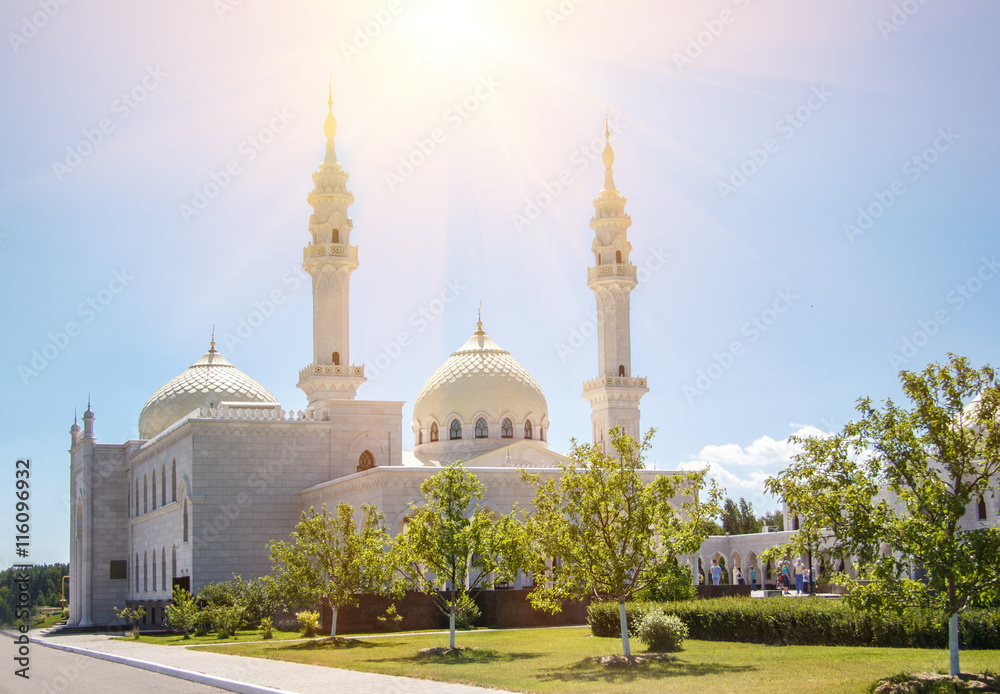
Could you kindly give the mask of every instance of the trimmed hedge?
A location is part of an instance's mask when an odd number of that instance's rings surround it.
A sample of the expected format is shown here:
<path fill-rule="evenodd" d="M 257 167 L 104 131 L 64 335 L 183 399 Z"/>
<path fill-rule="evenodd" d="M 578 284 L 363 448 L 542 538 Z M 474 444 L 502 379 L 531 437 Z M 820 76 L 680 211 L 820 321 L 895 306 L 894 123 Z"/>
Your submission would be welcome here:
<path fill-rule="evenodd" d="M 689 638 L 699 640 L 744 642 L 774 645 L 828 645 L 926 648 L 947 649 L 948 629 L 946 616 L 937 611 L 912 609 L 899 614 L 889 613 L 881 616 L 852 610 L 839 600 L 813 598 L 779 599 L 721 598 L 723 599 L 662 603 L 626 603 L 626 610 L 630 636 L 635 636 L 642 618 L 652 607 L 680 618 L 688 628 Z M 960 615 L 960 648 L 965 649 L 995 649 L 1000 647 L 1000 609 L 969 609 Z M 620 637 L 618 603 L 592 603 L 588 609 L 588 621 L 594 636 Z"/>

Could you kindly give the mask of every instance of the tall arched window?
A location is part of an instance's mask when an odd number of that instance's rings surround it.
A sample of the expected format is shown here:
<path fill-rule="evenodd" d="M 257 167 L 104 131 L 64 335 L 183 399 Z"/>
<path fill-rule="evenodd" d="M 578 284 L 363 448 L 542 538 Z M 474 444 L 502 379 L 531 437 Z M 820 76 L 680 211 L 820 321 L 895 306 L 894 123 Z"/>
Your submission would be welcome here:
<path fill-rule="evenodd" d="M 423 442 L 423 436 L 422 429 L 418 431 L 418 445 L 422 444 Z"/>
<path fill-rule="evenodd" d="M 340 357 L 339 352 L 333 352 L 332 355 L 332 361 L 333 365 L 340 365 Z"/>
<path fill-rule="evenodd" d="M 134 569 L 133 576 L 134 574 L 134 587 L 135 592 L 139 592 L 139 562 L 138 555 L 136 552 L 135 556 Z"/>
<path fill-rule="evenodd" d="M 332 237 L 332 243 L 339 243 L 339 229 L 334 228 L 336 229 L 332 229 L 331 239 Z"/>
<path fill-rule="evenodd" d="M 488 434 L 489 435 L 487 422 L 484 418 L 480 418 L 476 421 L 475 430 L 475 438 L 488 438 Z"/>
<path fill-rule="evenodd" d="M 375 466 L 375 462 L 373 454 L 370 451 L 366 450 L 359 456 L 359 463 L 356 470 L 359 472 L 373 468 Z"/>
<path fill-rule="evenodd" d="M 148 592 L 148 570 L 147 555 L 144 550 L 143 561 L 143 592 Z"/>
<path fill-rule="evenodd" d="M 977 520 L 983 521 L 987 519 L 987 508 L 985 500 L 983 495 L 979 495 L 977 501 Z"/>
<path fill-rule="evenodd" d="M 156 562 L 157 556 L 155 547 L 152 552 L 152 591 L 156 593 L 157 587 L 157 581 Z"/>
<path fill-rule="evenodd" d="M 177 486 L 176 463 L 175 458 L 172 462 L 172 476 L 171 480 L 172 498 L 172 502 L 177 502 Z"/>
<path fill-rule="evenodd" d="M 462 424 L 460 420 L 456 419 L 451 422 L 450 428 L 450 439 L 455 440 L 462 439 Z"/>
<path fill-rule="evenodd" d="M 621 264 L 622 262 L 622 254 L 620 250 L 616 250 L 616 263 Z"/>
<path fill-rule="evenodd" d="M 626 374 L 624 365 L 619 365 L 619 373 L 618 375 L 623 378 Z"/>
<path fill-rule="evenodd" d="M 430 434 L 430 442 L 437 442 L 439 439 L 439 431 L 437 423 L 433 422 L 431 425 Z"/>
<path fill-rule="evenodd" d="M 189 542 L 189 529 L 188 506 L 187 499 L 185 499 L 183 504 L 182 523 L 183 527 L 182 530 L 183 542 Z"/>
<path fill-rule="evenodd" d="M 541 425 L 539 428 L 539 440 L 544 442 L 545 440 L 544 428 Z"/>
<path fill-rule="evenodd" d="M 533 439 L 533 430 L 532 425 L 530 420 L 526 420 L 524 426 L 524 439 Z"/>
<path fill-rule="evenodd" d="M 154 471 L 151 476 L 152 478 L 152 490 L 151 501 L 152 509 L 155 510 L 156 509 L 157 495 L 157 482 L 154 468 Z"/>
<path fill-rule="evenodd" d="M 165 471 L 165 464 L 161 464 L 161 506 L 165 506 L 167 502 L 166 497 L 167 489 Z"/>
<path fill-rule="evenodd" d="M 148 512 L 148 498 L 147 481 L 147 477 L 144 473 L 143 486 L 143 513 Z"/>
<path fill-rule="evenodd" d="M 172 550 L 171 575 L 172 579 L 177 576 L 177 550 L 176 545 L 173 545 Z"/>
<path fill-rule="evenodd" d="M 513 438 L 513 426 L 511 421 L 509 418 L 505 418 L 502 422 L 501 427 L 501 438 Z"/>
<path fill-rule="evenodd" d="M 161 570 L 162 586 L 164 590 L 170 590 L 170 585 L 167 580 L 166 565 L 166 555 L 165 546 L 161 550 Z"/>
<path fill-rule="evenodd" d="M 135 516 L 139 516 L 139 493 L 138 480 L 136 477 L 135 482 L 135 492 L 134 496 L 135 504 Z"/>

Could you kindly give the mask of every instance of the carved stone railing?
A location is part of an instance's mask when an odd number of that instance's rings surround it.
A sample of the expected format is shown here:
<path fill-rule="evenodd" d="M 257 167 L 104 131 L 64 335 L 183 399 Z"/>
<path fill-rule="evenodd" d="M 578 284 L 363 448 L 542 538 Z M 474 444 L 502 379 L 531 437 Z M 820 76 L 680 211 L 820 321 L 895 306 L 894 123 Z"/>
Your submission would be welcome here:
<path fill-rule="evenodd" d="M 364 365 L 320 365 L 312 364 L 300 370 L 299 375 L 300 380 L 310 375 L 351 376 L 364 377 Z"/>
<path fill-rule="evenodd" d="M 593 281 L 597 279 L 612 278 L 626 278 L 635 279 L 637 270 L 635 266 L 630 264 L 602 264 L 588 269 L 588 281 Z"/>
<path fill-rule="evenodd" d="M 346 244 L 338 243 L 316 243 L 306 246 L 303 251 L 304 255 L 304 261 L 310 258 L 329 257 L 334 257 L 349 258 L 357 262 L 357 248 Z"/>
<path fill-rule="evenodd" d="M 600 377 L 584 383 L 584 392 L 604 386 L 634 387 L 647 388 L 647 377 Z"/>

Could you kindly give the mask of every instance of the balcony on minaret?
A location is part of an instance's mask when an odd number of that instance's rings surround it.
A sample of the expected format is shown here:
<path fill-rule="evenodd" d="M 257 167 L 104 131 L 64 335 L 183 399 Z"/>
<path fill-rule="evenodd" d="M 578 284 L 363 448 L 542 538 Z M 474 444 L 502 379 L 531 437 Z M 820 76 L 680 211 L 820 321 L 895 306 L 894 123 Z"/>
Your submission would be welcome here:
<path fill-rule="evenodd" d="M 588 268 L 588 283 L 603 279 L 618 279 L 631 280 L 637 282 L 637 269 L 634 264 L 614 263 L 607 263 Z"/>
<path fill-rule="evenodd" d="M 599 377 L 586 382 L 583 385 L 584 398 L 587 393 L 605 387 L 638 388 L 647 389 L 647 377 L 615 376 L 613 377 Z"/>
<path fill-rule="evenodd" d="M 314 243 L 303 248 L 303 260 L 304 262 L 314 258 L 328 257 L 349 259 L 357 265 L 358 259 L 358 254 L 357 247 L 339 243 Z"/>
<path fill-rule="evenodd" d="M 300 381 L 311 375 L 344 376 L 352 376 L 364 378 L 364 365 L 345 365 L 323 364 L 312 364 L 300 370 L 299 375 Z"/>

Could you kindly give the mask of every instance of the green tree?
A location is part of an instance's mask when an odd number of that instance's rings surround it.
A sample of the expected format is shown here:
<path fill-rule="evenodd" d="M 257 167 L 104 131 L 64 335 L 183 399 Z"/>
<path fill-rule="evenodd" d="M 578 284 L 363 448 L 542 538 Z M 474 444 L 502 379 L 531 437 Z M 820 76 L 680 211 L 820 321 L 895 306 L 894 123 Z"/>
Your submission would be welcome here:
<path fill-rule="evenodd" d="M 112 607 L 117 617 L 126 621 L 131 625 L 133 638 L 137 640 L 140 636 L 139 629 L 139 623 L 144 619 L 146 612 L 144 606 L 139 606 L 134 608 L 126 607 L 122 608 Z"/>
<path fill-rule="evenodd" d="M 561 466 L 561 474 L 547 479 L 525 474 L 537 487 L 528 527 L 535 554 L 535 588 L 528 597 L 534 607 L 558 612 L 563 601 L 590 596 L 598 600 L 613 600 L 618 602 L 624 655 L 630 655 L 625 603 L 637 593 L 655 584 L 679 556 L 695 552 L 704 540 L 706 521 L 719 513 L 721 494 L 713 481 L 706 487 L 706 471 L 659 475 L 650 483 L 642 481 L 643 459 L 654 431 L 650 430 L 641 441 L 635 441 L 616 427 L 611 431 L 614 456 L 605 454 L 597 445 L 572 443 L 571 462 Z"/>
<path fill-rule="evenodd" d="M 859 418 L 831 437 L 791 438 L 803 447 L 790 466 L 767 485 L 770 492 L 783 496 L 791 512 L 800 513 L 800 535 L 823 542 L 834 557 L 855 558 L 861 579 L 871 581 L 867 585 L 842 574 L 837 580 L 852 587 L 847 599 L 860 607 L 873 610 L 898 609 L 910 604 L 936 606 L 949 616 L 950 672 L 959 673 L 958 616 L 976 599 L 996 591 L 1000 583 L 1000 527 L 963 530 L 963 516 L 983 498 L 994 496 L 1000 468 L 1000 393 L 992 367 L 972 368 L 966 359 L 950 354 L 947 365 L 931 364 L 921 372 L 901 372 L 902 389 L 912 406 L 902 408 L 889 399 L 877 409 L 867 397 L 858 401 Z M 914 580 L 911 571 L 925 570 L 925 580 Z"/>
<path fill-rule="evenodd" d="M 418 589 L 434 597 L 443 613 L 449 616 L 450 648 L 455 649 L 456 615 L 467 593 L 478 588 L 488 588 L 501 581 L 510 581 L 525 565 L 524 526 L 516 518 L 517 510 L 498 518 L 477 503 L 484 495 L 484 486 L 459 462 L 455 462 L 422 483 L 421 488 L 425 498 L 422 506 L 410 505 L 412 514 L 397 541 L 397 564 L 409 583 Z"/>
<path fill-rule="evenodd" d="M 756 516 L 751 503 L 741 497 L 738 504 L 728 497 L 725 501 L 721 511 L 722 528 L 724 532 L 731 535 L 740 535 L 760 532 L 760 522 Z"/>
<path fill-rule="evenodd" d="M 167 620 L 171 627 L 183 631 L 185 640 L 190 638 L 189 633 L 195 628 L 199 607 L 194 597 L 185 589 L 174 585 L 171 604 L 166 607 Z"/>
<path fill-rule="evenodd" d="M 290 542 L 274 541 L 269 543 L 270 558 L 275 567 L 279 587 L 292 603 L 307 607 L 318 603 L 331 606 L 332 612 L 331 638 L 336 636 L 338 610 L 345 605 L 357 605 L 361 593 L 384 593 L 391 589 L 392 565 L 388 562 L 390 542 L 381 511 L 371 505 L 363 505 L 360 532 L 354 518 L 354 508 L 346 503 L 340 503 L 335 514 L 329 513 L 324 505 L 319 514 L 312 508 L 303 513 Z"/>
<path fill-rule="evenodd" d="M 777 509 L 766 513 L 758 518 L 758 527 L 761 528 L 764 526 L 772 526 L 782 530 L 784 521 L 782 511 Z"/>

